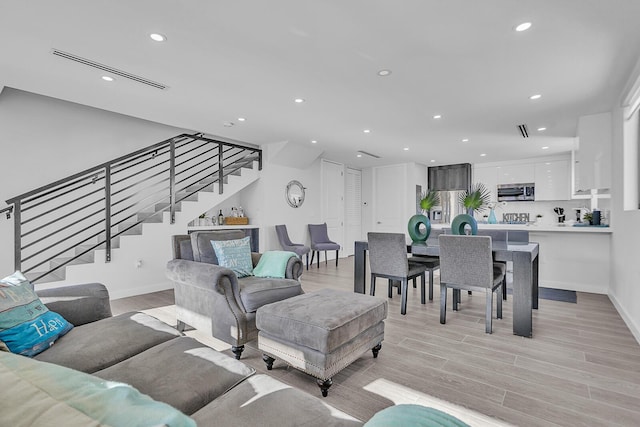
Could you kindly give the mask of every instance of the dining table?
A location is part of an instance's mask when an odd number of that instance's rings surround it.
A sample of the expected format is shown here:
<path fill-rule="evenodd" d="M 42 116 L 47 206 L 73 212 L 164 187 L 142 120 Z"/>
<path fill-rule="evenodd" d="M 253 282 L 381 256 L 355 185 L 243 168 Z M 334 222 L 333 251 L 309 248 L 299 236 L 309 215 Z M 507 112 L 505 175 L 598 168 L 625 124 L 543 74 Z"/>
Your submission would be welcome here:
<path fill-rule="evenodd" d="M 520 336 L 531 338 L 533 333 L 533 310 L 538 308 L 538 294 L 539 244 L 534 242 L 524 242 L 492 241 L 492 248 L 494 261 L 511 261 L 513 265 L 513 292 L 512 296 L 513 318 L 513 334 Z M 366 293 L 366 254 L 368 247 L 368 241 L 355 241 L 354 266 L 354 293 Z M 439 256 L 439 245 L 430 241 L 429 244 L 407 244 L 407 251 L 413 255 L 434 256 Z"/>

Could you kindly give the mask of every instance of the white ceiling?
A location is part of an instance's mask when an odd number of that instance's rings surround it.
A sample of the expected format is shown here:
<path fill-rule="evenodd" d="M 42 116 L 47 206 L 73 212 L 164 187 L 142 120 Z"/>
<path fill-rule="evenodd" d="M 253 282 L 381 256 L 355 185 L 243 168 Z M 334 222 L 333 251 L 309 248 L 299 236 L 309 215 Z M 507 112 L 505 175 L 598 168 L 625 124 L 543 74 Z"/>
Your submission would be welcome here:
<path fill-rule="evenodd" d="M 325 157 L 357 167 L 412 161 L 433 165 L 466 162 L 476 163 L 547 155 L 570 151 L 578 116 L 606 111 L 618 103 L 621 92 L 640 55 L 640 0 L 218 0 L 54 1 L 50 0 L 2 1 L 0 5 L 0 84 L 162 123 L 255 144 L 287 141 L 322 149 Z M 104 72 L 51 55 L 53 47 L 170 86 L 164 92 L 120 77 L 110 84 L 100 79 Z M 533 23 L 532 29 L 518 34 L 512 29 L 525 20 Z M 382 160 L 355 157 L 358 149 L 382 156 Z M 169 37 L 165 43 L 153 42 L 148 35 L 156 31 Z M 523 140 L 516 127 L 525 122 L 532 136 Z M 377 76 L 380 69 L 392 70 L 390 77 Z M 540 93 L 543 98 L 531 102 L 529 95 Z M 307 100 L 300 105 L 292 101 L 297 97 Z M 548 129 L 543 134 L 535 130 L 543 125 Z M 442 114 L 442 120 L 433 120 L 433 114 Z"/>

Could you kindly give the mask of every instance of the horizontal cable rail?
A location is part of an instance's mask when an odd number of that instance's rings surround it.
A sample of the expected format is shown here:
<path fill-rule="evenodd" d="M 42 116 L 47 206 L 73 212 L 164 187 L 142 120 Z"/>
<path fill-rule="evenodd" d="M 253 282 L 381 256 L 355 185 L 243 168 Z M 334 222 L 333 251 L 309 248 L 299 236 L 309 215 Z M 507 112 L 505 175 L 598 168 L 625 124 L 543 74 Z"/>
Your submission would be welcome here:
<path fill-rule="evenodd" d="M 119 236 L 139 233 L 143 222 L 162 222 L 166 212 L 171 223 L 175 223 L 175 213 L 181 201 L 189 200 L 201 190 L 214 191 L 216 185 L 221 195 L 226 177 L 236 174 L 242 167 L 251 167 L 254 161 L 258 163 L 258 169 L 262 170 L 262 153 L 260 149 L 207 138 L 200 134 L 182 134 L 12 198 L 6 201 L 8 206 L 0 210 L 14 220 L 14 269 L 23 271 L 33 283 L 46 277 L 61 280 L 63 267 L 75 263 L 92 261 L 94 249 L 105 249 L 105 262 L 111 261 L 112 248 L 119 247 Z"/>

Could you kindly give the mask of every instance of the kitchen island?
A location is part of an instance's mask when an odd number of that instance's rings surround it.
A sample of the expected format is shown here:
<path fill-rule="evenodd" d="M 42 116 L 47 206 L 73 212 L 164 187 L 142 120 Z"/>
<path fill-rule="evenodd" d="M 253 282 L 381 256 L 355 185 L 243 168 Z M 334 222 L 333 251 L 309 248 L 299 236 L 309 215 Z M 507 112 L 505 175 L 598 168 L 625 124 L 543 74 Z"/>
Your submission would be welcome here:
<path fill-rule="evenodd" d="M 529 231 L 529 241 L 540 243 L 539 266 L 539 286 L 593 293 L 607 294 L 610 280 L 610 266 L 609 255 L 611 247 L 611 239 L 612 227 L 607 227 L 559 225 L 494 224 L 478 223 L 478 229 L 505 230 L 516 230 Z M 449 224 L 432 224 L 433 229 L 449 228 Z"/>

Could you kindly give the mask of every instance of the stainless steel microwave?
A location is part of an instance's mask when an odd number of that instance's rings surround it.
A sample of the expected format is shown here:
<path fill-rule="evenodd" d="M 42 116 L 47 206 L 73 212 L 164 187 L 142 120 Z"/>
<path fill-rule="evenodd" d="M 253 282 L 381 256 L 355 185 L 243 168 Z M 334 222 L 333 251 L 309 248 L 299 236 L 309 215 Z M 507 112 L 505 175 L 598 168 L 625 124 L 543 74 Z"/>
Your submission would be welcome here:
<path fill-rule="evenodd" d="M 497 196 L 498 201 L 535 201 L 535 187 L 533 183 L 528 183 L 526 184 L 501 184 L 497 186 Z"/>

